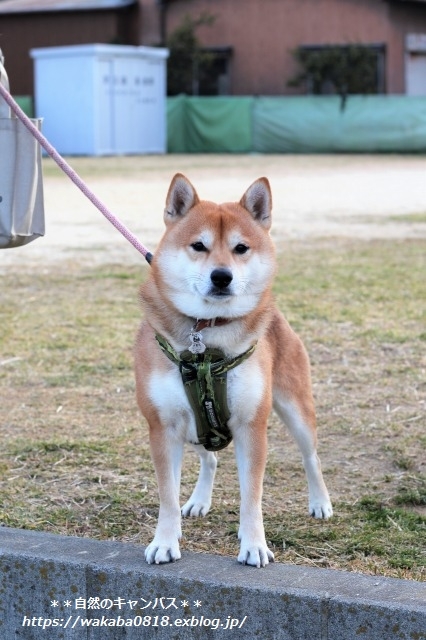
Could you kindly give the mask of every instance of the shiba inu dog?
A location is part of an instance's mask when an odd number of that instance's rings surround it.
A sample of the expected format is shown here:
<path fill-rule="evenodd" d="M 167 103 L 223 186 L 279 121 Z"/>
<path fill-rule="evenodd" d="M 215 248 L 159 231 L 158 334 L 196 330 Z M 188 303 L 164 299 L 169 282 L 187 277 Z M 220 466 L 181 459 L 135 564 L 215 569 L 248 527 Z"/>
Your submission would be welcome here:
<path fill-rule="evenodd" d="M 142 323 L 136 340 L 135 365 L 138 405 L 149 424 L 150 446 L 158 483 L 160 503 L 158 522 L 154 538 L 146 549 L 145 556 L 148 563 L 163 563 L 180 559 L 181 516 L 205 516 L 210 509 L 216 465 L 216 451 L 233 438 L 241 491 L 239 538 L 241 543 L 238 559 L 240 563 L 262 567 L 275 559 L 265 540 L 261 505 L 267 449 L 267 421 L 272 407 L 292 433 L 300 449 L 309 489 L 309 513 L 316 518 L 330 518 L 332 507 L 316 451 L 316 423 L 308 357 L 301 341 L 275 306 L 270 292 L 275 269 L 274 249 L 270 236 L 272 198 L 268 179 L 260 178 L 249 187 L 239 202 L 220 204 L 200 200 L 194 188 L 185 176 L 177 173 L 169 188 L 164 216 L 166 229 L 153 259 L 149 276 L 140 291 L 146 319 Z M 200 456 L 199 477 L 190 499 L 180 508 L 179 499 L 182 455 L 185 443 L 190 443 Z"/>

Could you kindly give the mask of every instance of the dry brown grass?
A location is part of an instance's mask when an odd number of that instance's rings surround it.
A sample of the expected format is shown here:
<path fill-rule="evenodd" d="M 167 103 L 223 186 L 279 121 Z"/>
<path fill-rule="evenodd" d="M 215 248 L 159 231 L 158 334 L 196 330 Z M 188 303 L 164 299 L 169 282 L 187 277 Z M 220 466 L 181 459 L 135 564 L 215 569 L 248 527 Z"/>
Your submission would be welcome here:
<path fill-rule="evenodd" d="M 265 481 L 264 509 L 266 533 L 278 561 L 330 567 L 420 580 L 424 579 L 425 551 L 424 547 L 426 491 L 425 470 L 425 297 L 424 284 L 426 241 L 353 242 L 340 240 L 313 242 L 280 247 L 280 266 L 275 288 L 278 303 L 305 341 L 311 356 L 319 422 L 320 454 L 337 515 L 328 522 L 316 522 L 307 517 L 306 486 L 298 453 L 287 434 L 272 416 L 270 423 L 270 452 Z M 157 491 L 147 443 L 146 429 L 136 409 L 132 364 L 132 345 L 140 314 L 136 292 L 144 271 L 134 266 L 108 265 L 91 269 L 73 260 L 33 272 L 20 268 L 3 275 L 0 314 L 0 429 L 3 445 L 0 455 L 0 520 L 4 525 L 73 535 L 147 543 L 153 534 L 158 508 Z M 205 519 L 184 521 L 182 548 L 236 556 L 239 496 L 232 446 L 219 454 L 219 469 L 212 510 Z M 197 473 L 196 459 L 188 453 L 183 476 L 182 501 L 189 494 Z"/>

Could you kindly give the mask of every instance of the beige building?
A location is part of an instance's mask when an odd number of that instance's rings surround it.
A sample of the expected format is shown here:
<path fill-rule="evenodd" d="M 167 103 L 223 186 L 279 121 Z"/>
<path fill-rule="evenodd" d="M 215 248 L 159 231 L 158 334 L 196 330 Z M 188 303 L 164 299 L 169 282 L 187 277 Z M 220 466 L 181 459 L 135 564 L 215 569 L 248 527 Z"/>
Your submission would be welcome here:
<path fill-rule="evenodd" d="M 198 35 L 204 46 L 224 51 L 230 48 L 226 69 L 227 79 L 222 79 L 220 86 L 227 88 L 229 93 L 235 95 L 282 95 L 302 91 L 289 88 L 286 83 L 298 70 L 291 51 L 298 47 L 319 47 L 332 44 L 337 45 L 360 44 L 373 48 L 377 53 L 378 75 L 378 92 L 387 93 L 426 92 L 426 2 L 401 0 L 169 0 L 163 4 L 165 30 L 168 34 L 179 25 L 186 13 L 196 16 L 206 11 L 216 17 L 213 25 L 199 28 Z M 155 4 L 155 0 L 141 0 L 142 5 Z"/>
<path fill-rule="evenodd" d="M 214 93 L 234 95 L 283 95 L 305 92 L 304 88 L 290 88 L 287 84 L 298 68 L 291 52 L 298 47 L 320 48 L 329 45 L 361 44 L 375 51 L 377 62 L 377 93 L 426 95 L 426 0 L 138 0 L 76 0 L 67 4 L 60 0 L 0 0 L 0 46 L 4 51 L 14 93 L 31 94 L 33 90 L 32 63 L 28 53 L 31 48 L 89 43 L 107 43 L 159 45 L 181 24 L 187 14 L 196 17 L 205 12 L 214 16 L 213 25 L 200 27 L 197 34 L 203 46 L 216 54 L 213 83 L 209 90 Z"/>

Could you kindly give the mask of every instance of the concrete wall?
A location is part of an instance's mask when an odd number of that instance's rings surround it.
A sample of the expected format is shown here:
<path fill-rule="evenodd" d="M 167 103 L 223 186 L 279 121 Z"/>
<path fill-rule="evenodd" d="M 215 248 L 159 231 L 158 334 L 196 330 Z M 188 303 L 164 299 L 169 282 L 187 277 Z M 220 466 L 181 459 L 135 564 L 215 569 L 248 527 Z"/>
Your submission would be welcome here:
<path fill-rule="evenodd" d="M 254 639 L 273 640 L 424 640 L 426 636 L 426 584 L 353 574 L 345 572 L 275 564 L 261 570 L 239 565 L 235 559 L 199 554 L 184 553 L 181 561 L 170 565 L 148 566 L 144 561 L 143 548 L 128 544 L 58 536 L 36 532 L 0 528 L 0 639 L 5 640 L 140 640 L 156 638 L 160 640 L 226 638 L 230 640 Z"/>

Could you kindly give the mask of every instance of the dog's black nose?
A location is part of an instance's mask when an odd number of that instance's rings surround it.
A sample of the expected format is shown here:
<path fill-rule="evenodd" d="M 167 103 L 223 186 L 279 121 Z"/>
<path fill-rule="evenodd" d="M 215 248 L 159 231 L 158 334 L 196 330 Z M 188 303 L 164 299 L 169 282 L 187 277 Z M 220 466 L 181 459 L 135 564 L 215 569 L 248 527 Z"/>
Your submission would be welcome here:
<path fill-rule="evenodd" d="M 232 272 L 228 269 L 225 268 L 213 269 L 210 277 L 212 282 L 217 288 L 222 289 L 226 288 L 231 282 L 233 278 Z"/>

